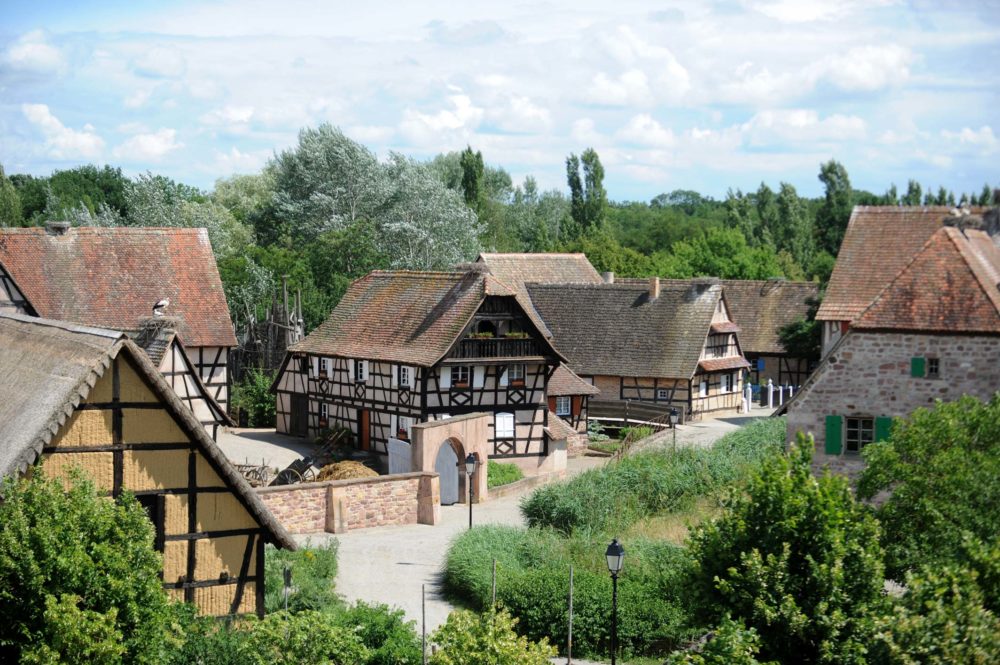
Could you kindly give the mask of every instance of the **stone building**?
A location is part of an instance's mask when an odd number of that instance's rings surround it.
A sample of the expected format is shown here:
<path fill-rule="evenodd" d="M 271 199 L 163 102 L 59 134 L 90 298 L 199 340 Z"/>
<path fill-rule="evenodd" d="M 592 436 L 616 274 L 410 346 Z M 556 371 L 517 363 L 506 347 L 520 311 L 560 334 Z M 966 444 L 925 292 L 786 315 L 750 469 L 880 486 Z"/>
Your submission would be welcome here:
<path fill-rule="evenodd" d="M 177 228 L 123 228 L 71 227 L 65 222 L 52 222 L 45 228 L 0 228 L 0 312 L 12 310 L 45 318 L 119 330 L 134 335 L 140 331 L 158 302 L 168 299 L 169 303 L 158 312 L 176 319 L 175 335 L 181 340 L 199 380 L 224 414 L 228 409 L 229 380 L 227 367 L 229 350 L 237 345 L 222 284 L 206 229 Z"/>
<path fill-rule="evenodd" d="M 945 206 L 856 206 L 853 211 L 837 256 L 837 261 L 816 317 L 822 326 L 822 344 L 821 355 L 825 356 L 850 326 L 908 263 L 934 233 L 946 224 L 953 225 L 961 222 L 964 215 L 956 215 L 956 209 Z M 968 215 L 981 216 L 986 209 L 975 207 L 967 210 Z"/>
<path fill-rule="evenodd" d="M 602 400 L 639 401 L 683 410 L 685 420 L 734 412 L 741 407 L 744 370 L 748 367 L 738 336 L 740 329 L 731 318 L 723 287 L 717 279 L 693 280 L 679 284 L 664 282 L 655 277 L 641 283 L 637 280 L 614 283 L 545 285 L 532 283 L 527 286 L 533 305 L 551 331 L 555 345 L 565 354 L 573 371 L 600 390 Z"/>
<path fill-rule="evenodd" d="M 461 272 L 375 271 L 353 283 L 329 318 L 307 337 L 289 349 L 272 389 L 277 393 L 277 431 L 311 438 L 330 428 L 350 429 L 359 448 L 381 456 L 388 464 L 390 440 L 409 441 L 414 424 L 472 413 L 489 412 L 489 458 L 514 462 L 530 473 L 537 471 L 554 451 L 544 428 L 548 425 L 547 385 L 556 367 L 564 360 L 550 342 L 532 308 L 519 297 L 518 292 L 480 269 Z M 442 490 L 442 503 L 449 502 Z"/>
<path fill-rule="evenodd" d="M 1000 388 L 1000 257 L 1000 251 L 984 231 L 940 227 L 839 338 L 798 394 L 786 405 L 789 441 L 800 431 L 813 433 L 817 443 L 816 464 L 850 472 L 861 468 L 860 450 L 868 443 L 888 437 L 893 417 L 905 417 L 919 407 L 931 407 L 936 400 L 951 401 L 968 394 L 985 400 Z"/>
<path fill-rule="evenodd" d="M 21 475 L 36 463 L 50 476 L 65 477 L 74 467 L 82 470 L 112 499 L 125 491 L 133 493 L 146 510 L 155 528 L 155 547 L 163 554 L 163 585 L 172 598 L 194 603 L 202 613 L 214 615 L 264 613 L 264 546 L 267 541 L 294 550 L 294 542 L 270 513 L 141 349 L 120 332 L 8 313 L 0 315 L 0 476 Z"/>

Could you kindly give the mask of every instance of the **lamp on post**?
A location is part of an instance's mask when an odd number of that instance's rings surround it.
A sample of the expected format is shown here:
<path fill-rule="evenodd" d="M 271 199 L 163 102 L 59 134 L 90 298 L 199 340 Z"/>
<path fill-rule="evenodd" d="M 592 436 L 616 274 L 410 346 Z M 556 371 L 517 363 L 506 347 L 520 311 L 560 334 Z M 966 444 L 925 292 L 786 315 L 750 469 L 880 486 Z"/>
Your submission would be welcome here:
<path fill-rule="evenodd" d="M 468 478 L 468 492 L 469 514 L 469 529 L 471 530 L 473 523 L 472 516 L 473 490 L 472 479 L 478 466 L 478 461 L 475 455 L 471 453 L 469 453 L 465 460 L 465 465 Z"/>
<path fill-rule="evenodd" d="M 612 578 L 613 587 L 612 606 L 611 655 L 611 665 L 616 665 L 617 641 L 617 584 L 618 576 L 623 566 L 625 550 L 617 539 L 613 539 L 606 552 L 607 565 Z"/>
<path fill-rule="evenodd" d="M 673 434 L 673 449 L 676 453 L 676 428 L 679 421 L 679 413 L 676 408 L 672 408 L 670 412 L 669 417 Z"/>

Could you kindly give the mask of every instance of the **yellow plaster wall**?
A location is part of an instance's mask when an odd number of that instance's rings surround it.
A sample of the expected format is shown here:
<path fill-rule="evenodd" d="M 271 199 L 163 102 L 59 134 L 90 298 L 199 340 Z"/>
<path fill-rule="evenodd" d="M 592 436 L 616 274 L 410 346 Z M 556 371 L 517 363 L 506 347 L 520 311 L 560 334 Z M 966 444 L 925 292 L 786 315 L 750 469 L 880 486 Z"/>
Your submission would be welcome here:
<path fill-rule="evenodd" d="M 112 412 L 108 410 L 77 410 L 60 429 L 50 445 L 55 446 L 86 446 L 109 445 L 113 444 L 112 423 Z"/>
<path fill-rule="evenodd" d="M 178 602 L 184 602 L 184 589 L 167 589 L 167 593 L 171 600 Z"/>
<path fill-rule="evenodd" d="M 68 479 L 72 468 L 77 465 L 89 476 L 99 490 L 110 491 L 113 487 L 113 454 L 109 452 L 91 453 L 64 453 L 48 455 L 44 458 L 43 468 L 48 477 Z"/>
<path fill-rule="evenodd" d="M 196 475 L 198 487 L 220 487 L 225 485 L 221 477 L 215 472 L 208 460 L 199 452 L 196 462 Z"/>
<path fill-rule="evenodd" d="M 113 391 L 112 370 L 110 367 L 105 370 L 103 375 L 97 381 L 94 387 L 87 396 L 85 402 L 90 403 L 107 403 L 112 401 Z"/>
<path fill-rule="evenodd" d="M 237 588 L 236 584 L 225 585 L 195 589 L 195 602 L 201 609 L 203 613 L 207 613 L 221 615 L 229 613 Z M 238 613 L 252 613 L 255 609 L 255 589 L 253 583 L 247 583 L 245 587 Z"/>
<path fill-rule="evenodd" d="M 123 488 L 135 491 L 176 488 L 186 488 L 188 484 L 188 460 L 189 452 L 185 450 L 124 450 L 123 455 Z"/>
<path fill-rule="evenodd" d="M 119 371 L 120 400 L 126 402 L 158 402 L 159 400 L 145 383 L 138 373 L 126 362 L 119 362 Z"/>
<path fill-rule="evenodd" d="M 195 579 L 200 580 L 217 579 L 223 571 L 231 577 L 239 575 L 242 566 L 244 553 L 249 539 L 255 536 L 231 536 L 227 537 L 205 539 L 196 541 L 196 564 Z M 247 573 L 253 575 L 255 570 L 256 553 L 255 548 L 251 553 L 251 562 Z"/>
<path fill-rule="evenodd" d="M 197 503 L 197 527 L 199 532 L 251 528 L 259 526 L 235 496 L 230 493 L 199 493 Z"/>
<path fill-rule="evenodd" d="M 189 440 L 168 412 L 162 409 L 123 409 L 123 442 L 128 443 L 181 443 Z"/>
<path fill-rule="evenodd" d="M 165 541 L 164 545 L 163 560 L 163 568 L 164 572 L 163 579 L 165 583 L 175 583 L 180 578 L 185 576 L 187 569 L 188 541 Z"/>
<path fill-rule="evenodd" d="M 165 513 L 164 528 L 165 535 L 176 535 L 188 533 L 188 497 L 185 495 L 166 495 L 164 502 Z"/>

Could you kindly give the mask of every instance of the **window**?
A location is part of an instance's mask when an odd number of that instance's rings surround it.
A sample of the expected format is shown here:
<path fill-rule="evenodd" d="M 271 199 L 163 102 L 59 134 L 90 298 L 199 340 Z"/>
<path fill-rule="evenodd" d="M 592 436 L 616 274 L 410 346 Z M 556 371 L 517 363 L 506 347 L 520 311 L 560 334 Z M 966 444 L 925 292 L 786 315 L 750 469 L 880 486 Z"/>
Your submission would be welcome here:
<path fill-rule="evenodd" d="M 330 375 L 330 359 L 325 357 L 320 359 L 320 375 Z"/>
<path fill-rule="evenodd" d="M 732 391 L 732 375 L 726 374 L 721 376 L 721 392 L 727 393 Z"/>
<path fill-rule="evenodd" d="M 669 390 L 661 388 L 657 390 L 657 400 L 669 400 Z"/>
<path fill-rule="evenodd" d="M 495 438 L 499 439 L 504 438 L 514 438 L 514 415 L 511 413 L 497 413 L 495 416 Z"/>
<path fill-rule="evenodd" d="M 309 374 L 309 361 L 308 357 L 304 356 L 299 357 L 299 372 L 305 374 Z"/>
<path fill-rule="evenodd" d="M 849 452 L 858 452 L 866 445 L 874 440 L 874 418 L 854 418 L 848 417 L 846 420 L 846 433 L 845 438 L 846 450 Z"/>
<path fill-rule="evenodd" d="M 451 368 L 451 386 L 467 387 L 470 379 L 470 367 L 456 366 Z"/>
<path fill-rule="evenodd" d="M 940 378 L 940 362 L 938 358 L 927 358 L 927 372 L 926 374 L 927 378 L 934 378 L 932 379 Z"/>
<path fill-rule="evenodd" d="M 561 416 L 571 416 L 571 396 L 556 396 L 556 415 Z"/>
<path fill-rule="evenodd" d="M 756 359 L 756 370 L 759 372 L 763 372 L 765 369 L 765 359 L 763 358 L 760 358 Z"/>
<path fill-rule="evenodd" d="M 367 361 L 363 360 L 354 360 L 354 380 L 357 382 L 363 382 L 367 381 Z"/>
<path fill-rule="evenodd" d="M 708 394 L 708 384 L 706 380 L 702 380 L 699 385 L 699 390 L 698 397 L 706 397 Z"/>
<path fill-rule="evenodd" d="M 139 495 L 135 497 L 138 503 L 145 509 L 147 516 L 154 526 L 154 547 L 158 552 L 163 552 L 165 535 L 165 497 L 161 494 L 148 494 L 146 495 Z"/>
<path fill-rule="evenodd" d="M 397 437 L 409 440 L 410 436 L 410 429 L 413 423 L 413 419 L 405 416 L 398 416 Z"/>
<path fill-rule="evenodd" d="M 510 365 L 507 369 L 508 380 L 511 385 L 522 385 L 523 387 L 525 376 L 525 365 Z"/>
<path fill-rule="evenodd" d="M 329 405 L 326 403 L 320 403 L 320 418 L 324 420 L 328 418 Z"/>
<path fill-rule="evenodd" d="M 400 387 L 411 387 L 411 367 L 400 365 L 398 369 L 398 383 Z"/>

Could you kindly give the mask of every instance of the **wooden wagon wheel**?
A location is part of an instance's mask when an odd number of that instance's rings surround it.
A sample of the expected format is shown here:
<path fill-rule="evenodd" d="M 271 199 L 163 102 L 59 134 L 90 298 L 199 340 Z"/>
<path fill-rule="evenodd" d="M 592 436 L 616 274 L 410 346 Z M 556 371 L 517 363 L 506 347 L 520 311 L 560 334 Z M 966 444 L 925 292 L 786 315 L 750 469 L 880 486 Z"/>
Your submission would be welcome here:
<path fill-rule="evenodd" d="M 302 482 L 302 475 L 297 471 L 291 468 L 287 468 L 279 472 L 274 482 L 275 485 L 288 485 Z"/>
<path fill-rule="evenodd" d="M 314 467 L 309 466 L 300 473 L 302 483 L 303 482 L 314 482 L 316 479 L 316 472 Z"/>

